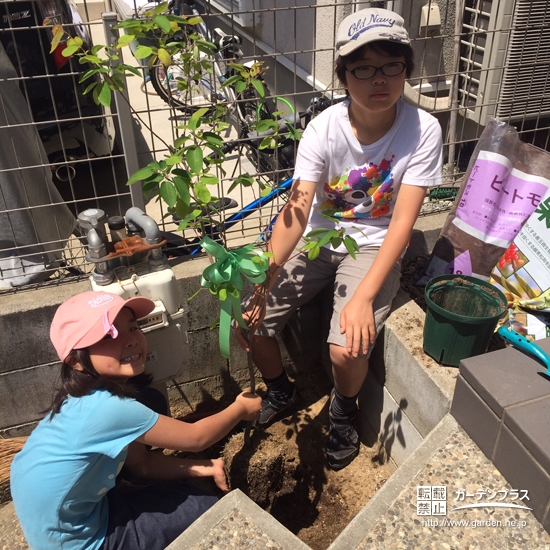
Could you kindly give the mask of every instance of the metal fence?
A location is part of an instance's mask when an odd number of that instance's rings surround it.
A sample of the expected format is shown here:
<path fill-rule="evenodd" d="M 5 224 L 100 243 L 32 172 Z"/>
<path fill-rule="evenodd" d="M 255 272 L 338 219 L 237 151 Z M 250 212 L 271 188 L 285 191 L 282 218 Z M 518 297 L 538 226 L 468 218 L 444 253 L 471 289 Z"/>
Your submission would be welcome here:
<path fill-rule="evenodd" d="M 43 25 L 44 20 L 63 23 L 65 30 L 91 44 L 105 44 L 111 37 L 112 20 L 101 20 L 101 12 L 115 11 L 119 20 L 131 17 L 146 7 L 142 0 L 85 1 L 75 7 L 66 0 L 0 1 L 0 289 L 27 288 L 85 276 L 94 266 L 85 260 L 86 245 L 75 219 L 88 208 L 102 210 L 107 218 L 122 216 L 132 204 L 142 207 L 159 223 L 169 242 L 169 254 L 180 257 L 188 252 L 193 236 L 177 230 L 178 225 L 156 200 L 143 199 L 140 189 L 125 186 L 130 173 L 154 159 L 165 159 L 182 117 L 164 101 L 137 60 L 125 48 L 124 59 L 142 70 L 144 76 L 127 79 L 128 103 L 119 99 L 116 112 L 96 105 L 78 80 L 86 67 L 61 55 L 62 45 L 51 52 L 51 30 Z M 265 61 L 268 91 L 284 117 L 307 110 L 312 98 L 340 96 L 343 92 L 334 77 L 334 41 L 339 21 L 353 11 L 370 6 L 386 7 L 402 14 L 412 39 L 417 69 L 405 87 L 405 99 L 435 114 L 444 131 L 445 185 L 429 194 L 421 214 L 444 211 L 452 205 L 453 188 L 459 185 L 479 136 L 492 116 L 516 126 L 523 140 L 549 150 L 550 97 L 550 8 L 546 0 L 461 0 L 372 2 L 283 0 L 203 0 L 195 4 L 209 30 L 240 37 L 243 60 Z M 224 162 L 216 195 L 233 199 L 228 208 L 220 212 L 219 220 L 230 218 L 235 221 L 223 232 L 229 246 L 255 240 L 284 203 L 284 193 L 261 206 L 259 186 L 227 192 L 236 174 L 247 173 L 274 187 L 288 176 L 288 170 L 242 139 Z M 232 116 L 226 140 L 240 139 L 238 117 Z M 283 153 L 292 156 L 293 147 Z"/>

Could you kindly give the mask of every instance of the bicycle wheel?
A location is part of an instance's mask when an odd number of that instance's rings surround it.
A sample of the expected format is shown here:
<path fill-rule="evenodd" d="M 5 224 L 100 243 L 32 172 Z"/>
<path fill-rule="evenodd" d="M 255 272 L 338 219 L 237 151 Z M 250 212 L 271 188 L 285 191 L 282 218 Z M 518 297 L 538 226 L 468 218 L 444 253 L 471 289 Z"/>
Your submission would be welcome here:
<path fill-rule="evenodd" d="M 157 57 L 150 70 L 150 81 L 157 94 L 169 105 L 188 114 L 192 113 L 201 108 L 210 108 L 215 104 L 221 102 L 227 102 L 227 98 L 224 94 L 214 75 L 209 73 L 186 75 L 182 65 L 178 57 L 174 57 L 172 65 L 166 69 Z"/>

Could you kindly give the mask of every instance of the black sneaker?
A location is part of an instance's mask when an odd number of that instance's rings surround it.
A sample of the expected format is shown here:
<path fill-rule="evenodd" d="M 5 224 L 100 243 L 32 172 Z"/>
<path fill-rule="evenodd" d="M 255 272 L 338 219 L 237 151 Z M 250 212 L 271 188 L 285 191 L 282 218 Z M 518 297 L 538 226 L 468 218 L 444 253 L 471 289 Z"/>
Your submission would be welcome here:
<path fill-rule="evenodd" d="M 296 388 L 294 386 L 293 389 L 292 394 L 288 400 L 282 400 L 273 396 L 268 391 L 262 399 L 262 405 L 259 418 L 253 422 L 253 426 L 256 428 L 264 428 L 281 412 L 287 409 L 297 400 L 298 396 Z"/>
<path fill-rule="evenodd" d="M 328 463 L 331 469 L 337 471 L 343 469 L 351 463 L 359 453 L 360 444 L 358 435 L 352 423 L 336 423 L 331 420 L 330 423 L 326 454 Z"/>
<path fill-rule="evenodd" d="M 356 413 L 348 417 L 336 417 L 332 414 L 332 410 L 329 407 L 329 430 L 326 454 L 328 463 L 331 469 L 338 471 L 349 465 L 359 453 L 360 444 L 358 435 L 354 427 Z M 334 398 L 334 388 L 331 393 L 330 400 L 331 405 Z"/>

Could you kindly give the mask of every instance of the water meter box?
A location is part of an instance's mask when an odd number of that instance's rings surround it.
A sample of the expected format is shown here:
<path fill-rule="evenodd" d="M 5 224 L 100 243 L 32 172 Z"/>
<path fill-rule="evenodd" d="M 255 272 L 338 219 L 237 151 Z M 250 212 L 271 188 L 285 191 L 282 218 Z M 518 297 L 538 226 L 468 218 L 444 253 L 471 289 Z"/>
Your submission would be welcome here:
<path fill-rule="evenodd" d="M 173 315 L 167 316 L 167 324 L 163 326 L 155 325 L 150 326 L 144 325 L 142 329 L 148 341 L 148 350 L 146 366 L 146 372 L 154 376 L 154 383 L 164 382 L 182 375 L 186 363 L 189 359 L 189 349 L 186 318 L 182 309 Z M 149 318 L 149 316 L 143 320 L 138 321 L 140 325 Z"/>
<path fill-rule="evenodd" d="M 98 285 L 92 276 L 91 281 L 93 290 L 110 292 L 122 296 L 125 300 L 135 296 L 142 296 L 163 303 L 167 314 L 172 315 L 181 309 L 180 300 L 174 272 L 168 267 L 159 271 L 153 271 L 148 262 L 113 268 L 115 282 L 105 285 Z"/>

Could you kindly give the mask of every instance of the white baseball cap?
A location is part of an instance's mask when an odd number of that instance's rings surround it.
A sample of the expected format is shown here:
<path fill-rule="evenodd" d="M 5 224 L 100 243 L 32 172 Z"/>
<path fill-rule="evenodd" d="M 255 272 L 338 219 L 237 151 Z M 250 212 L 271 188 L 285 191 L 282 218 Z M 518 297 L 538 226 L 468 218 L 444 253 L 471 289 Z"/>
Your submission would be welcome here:
<path fill-rule="evenodd" d="M 389 10 L 374 8 L 370 8 L 358 11 L 346 17 L 340 24 L 337 35 L 336 48 L 337 55 L 342 56 L 348 55 L 357 49 L 370 42 L 382 40 L 396 42 L 404 44 L 410 44 L 409 36 L 404 26 L 404 19 L 396 13 Z"/>

